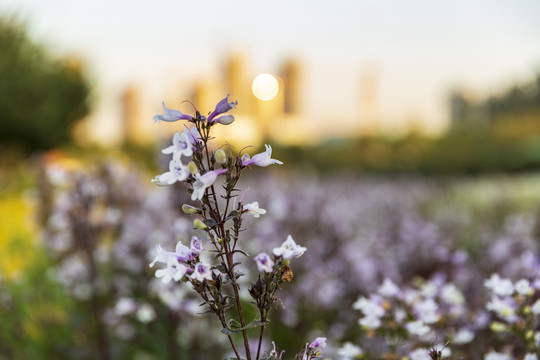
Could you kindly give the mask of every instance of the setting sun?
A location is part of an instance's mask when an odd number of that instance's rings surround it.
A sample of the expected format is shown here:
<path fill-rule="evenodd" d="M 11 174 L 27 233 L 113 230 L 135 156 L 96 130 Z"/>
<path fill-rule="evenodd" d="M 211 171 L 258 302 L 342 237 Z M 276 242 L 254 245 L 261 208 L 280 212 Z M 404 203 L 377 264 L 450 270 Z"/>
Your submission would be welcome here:
<path fill-rule="evenodd" d="M 259 99 L 263 101 L 268 101 L 273 99 L 277 95 L 279 88 L 278 80 L 273 75 L 265 73 L 259 75 L 253 80 L 252 87 L 252 91 L 255 96 Z"/>

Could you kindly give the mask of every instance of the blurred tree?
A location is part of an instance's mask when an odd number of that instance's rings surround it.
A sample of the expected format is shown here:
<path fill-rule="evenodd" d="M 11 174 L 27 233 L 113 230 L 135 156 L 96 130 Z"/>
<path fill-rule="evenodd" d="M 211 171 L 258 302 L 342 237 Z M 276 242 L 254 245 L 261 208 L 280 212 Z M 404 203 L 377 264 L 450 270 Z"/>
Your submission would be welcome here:
<path fill-rule="evenodd" d="M 54 59 L 49 55 L 44 47 L 31 41 L 24 26 L 12 17 L 0 19 L 0 145 L 21 148 L 25 151 L 47 149 L 69 142 L 71 125 L 89 112 L 88 98 L 90 91 L 89 84 L 83 75 L 80 63 L 73 59 Z"/>

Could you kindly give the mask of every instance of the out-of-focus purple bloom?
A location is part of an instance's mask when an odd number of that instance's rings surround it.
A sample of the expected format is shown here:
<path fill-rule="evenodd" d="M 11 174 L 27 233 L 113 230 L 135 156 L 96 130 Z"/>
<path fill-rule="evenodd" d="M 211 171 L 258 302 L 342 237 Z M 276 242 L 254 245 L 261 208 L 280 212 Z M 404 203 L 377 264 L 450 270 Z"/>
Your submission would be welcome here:
<path fill-rule="evenodd" d="M 272 149 L 270 145 L 265 144 L 266 151 L 255 155 L 251 159 L 248 153 L 241 157 L 242 164 L 242 168 L 250 165 L 256 165 L 264 167 L 274 164 L 284 164 L 281 161 L 271 158 L 272 153 Z"/>
<path fill-rule="evenodd" d="M 191 198 L 193 200 L 201 200 L 204 195 L 206 189 L 212 185 L 216 180 L 218 176 L 228 171 L 225 169 L 220 169 L 218 170 L 209 171 L 203 175 L 197 174 L 196 177 L 197 179 L 193 185 L 193 192 Z"/>
<path fill-rule="evenodd" d="M 255 256 L 254 259 L 256 262 L 259 271 L 262 272 L 268 272 L 268 273 L 272 272 L 274 264 L 274 262 L 271 257 L 267 254 L 263 252 Z"/>
<path fill-rule="evenodd" d="M 318 337 L 308 346 L 311 348 L 318 348 L 316 347 L 325 348 L 326 346 L 326 342 L 327 338 L 325 337 Z"/>
<path fill-rule="evenodd" d="M 215 117 L 228 111 L 235 108 L 237 104 L 237 101 L 231 102 L 230 103 L 228 99 L 230 95 L 229 93 L 228 95 L 217 104 L 214 111 L 208 116 L 208 122 L 212 122 L 212 121 Z"/>
<path fill-rule="evenodd" d="M 502 299 L 496 296 L 493 296 L 490 301 L 486 304 L 486 308 L 491 311 L 492 311 L 507 322 L 510 323 L 515 323 L 519 319 L 516 314 L 516 310 L 517 304 L 512 298 L 506 297 Z"/>
<path fill-rule="evenodd" d="M 191 278 L 196 280 L 200 282 L 202 282 L 205 280 L 212 280 L 212 273 L 211 269 L 209 265 L 201 262 L 202 263 L 197 263 L 195 266 L 194 272 L 190 275 Z"/>
<path fill-rule="evenodd" d="M 273 254 L 278 257 L 281 257 L 286 260 L 300 257 L 306 250 L 306 248 L 301 246 L 297 245 L 291 235 L 288 235 L 286 241 L 278 248 L 273 248 Z"/>
<path fill-rule="evenodd" d="M 160 121 L 173 122 L 180 120 L 188 120 L 192 119 L 192 117 L 188 115 L 184 114 L 178 110 L 171 109 L 166 107 L 164 101 L 162 103 L 164 114 L 155 115 L 153 118 L 153 122 L 155 123 Z"/>
<path fill-rule="evenodd" d="M 530 285 L 530 281 L 526 279 L 521 279 L 515 283 L 515 290 L 518 294 L 526 296 L 531 295 L 534 293 L 534 288 Z"/>
<path fill-rule="evenodd" d="M 363 354 L 363 353 L 362 349 L 358 346 L 355 345 L 350 342 L 347 342 L 342 345 L 342 347 L 337 350 L 337 354 L 340 356 L 341 360 L 350 360 L 354 359 Z"/>
<path fill-rule="evenodd" d="M 512 357 L 506 354 L 493 351 L 491 351 L 484 356 L 484 360 L 513 360 Z"/>
<path fill-rule="evenodd" d="M 431 330 L 432 329 L 423 322 L 419 320 L 415 321 L 408 322 L 405 326 L 406 330 L 412 335 L 415 335 L 421 337 L 427 334 L 431 331 Z"/>
<path fill-rule="evenodd" d="M 512 295 L 514 291 L 514 287 L 511 281 L 507 279 L 500 278 L 499 274 L 492 274 L 490 278 L 484 282 L 484 286 L 490 289 L 495 294 L 501 296 L 507 296 Z"/>
<path fill-rule="evenodd" d="M 398 286 L 388 278 L 385 278 L 382 285 L 379 287 L 378 292 L 381 295 L 385 297 L 394 297 L 399 295 L 400 294 L 400 290 Z"/>

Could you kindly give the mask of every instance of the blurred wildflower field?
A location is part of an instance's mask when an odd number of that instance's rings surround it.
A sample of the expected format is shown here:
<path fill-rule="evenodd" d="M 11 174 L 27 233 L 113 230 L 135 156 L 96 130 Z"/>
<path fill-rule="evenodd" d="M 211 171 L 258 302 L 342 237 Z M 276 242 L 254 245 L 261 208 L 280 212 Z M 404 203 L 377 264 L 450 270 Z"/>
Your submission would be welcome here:
<path fill-rule="evenodd" d="M 280 295 L 281 305 L 267 330 L 266 350 L 272 339 L 291 356 L 304 339 L 324 334 L 328 339 L 327 357 L 334 359 L 431 359 L 428 349 L 444 347 L 442 358 L 487 359 L 536 359 L 540 334 L 538 327 L 540 272 L 538 241 L 540 234 L 539 174 L 466 178 L 378 177 L 335 173 L 322 175 L 313 172 L 288 170 L 286 166 L 244 178 L 245 198 L 254 199 L 272 215 L 246 220 L 247 253 L 253 257 L 261 247 L 275 246 L 291 232 L 309 251 L 294 264 L 294 286 L 285 286 Z M 65 162 L 37 162 L 10 171 L 12 182 L 3 182 L 0 204 L 0 359 L 100 359 L 106 352 L 111 359 L 218 359 L 228 355 L 227 346 L 219 336 L 209 336 L 217 325 L 212 317 L 200 314 L 199 302 L 184 284 L 162 284 L 148 265 L 155 255 L 155 244 L 172 249 L 178 240 L 187 241 L 194 224 L 179 208 L 189 200 L 182 183 L 165 188 L 150 185 L 151 174 L 142 172 L 137 164 L 112 158 L 96 163 L 68 167 Z M 253 269 L 245 267 L 246 281 L 254 279 Z M 241 294 L 247 303 L 249 294 Z"/>

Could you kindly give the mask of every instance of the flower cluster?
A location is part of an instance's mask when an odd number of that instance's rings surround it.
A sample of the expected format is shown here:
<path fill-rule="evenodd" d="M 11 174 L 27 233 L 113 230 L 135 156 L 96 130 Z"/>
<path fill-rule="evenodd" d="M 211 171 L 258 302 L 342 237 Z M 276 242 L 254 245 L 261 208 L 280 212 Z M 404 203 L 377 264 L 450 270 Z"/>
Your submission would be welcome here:
<path fill-rule="evenodd" d="M 232 156 L 232 151 L 226 152 L 222 147 L 212 150 L 210 144 L 212 127 L 218 124 L 229 125 L 234 121 L 233 115 L 222 115 L 235 108 L 237 102 L 230 102 L 227 96 L 217 104 L 214 110 L 207 118 L 198 112 L 193 116 L 188 116 L 177 110 L 169 109 L 163 104 L 164 114 L 154 116 L 154 122 L 186 120 L 193 125 L 174 134 L 172 145 L 162 150 L 162 154 L 172 154 L 169 164 L 169 171 L 155 177 L 152 182 L 161 186 L 171 185 L 177 182 L 187 183 L 192 202 L 197 200 L 199 204 L 185 204 L 181 207 L 186 214 L 196 216 L 193 222 L 194 228 L 204 232 L 215 256 L 213 261 L 204 261 L 201 256 L 205 246 L 201 238 L 193 236 L 189 248 L 179 240 L 174 251 L 165 251 L 158 243 L 154 260 L 150 265 L 160 264 L 165 265 L 154 273 L 163 283 L 178 282 L 189 282 L 207 307 L 206 312 L 215 314 L 222 326 L 222 332 L 227 336 L 236 359 L 262 359 L 261 349 L 264 331 L 270 311 L 280 300 L 275 295 L 284 282 L 291 281 L 293 274 L 289 264 L 291 259 L 300 257 L 307 249 L 296 244 L 290 235 L 282 245 L 273 249 L 273 258 L 264 251 L 253 257 L 260 275 L 249 289 L 260 318 L 248 324 L 244 314 L 244 306 L 240 297 L 241 277 L 245 274 L 237 269 L 241 262 L 236 259 L 240 255 L 248 256 L 240 247 L 240 235 L 244 213 L 257 218 L 267 213 L 256 201 L 246 204 L 242 203 L 243 195 L 237 203 L 237 184 L 243 171 L 253 165 L 264 167 L 282 162 L 272 158 L 272 148 L 266 144 L 266 151 L 251 157 L 247 154 Z M 256 327 L 260 328 L 256 353 L 250 348 L 247 330 Z M 321 352 L 315 348 L 322 347 L 323 343 L 306 348 L 303 359 L 312 359 Z M 241 357 L 232 335 L 238 333 L 242 335 L 245 356 Z M 215 183 L 222 178 L 221 193 Z"/>
<path fill-rule="evenodd" d="M 485 360 L 500 359 L 510 359 L 516 356 L 523 356 L 527 360 L 537 360 L 540 355 L 540 329 L 538 326 L 538 315 L 540 315 L 540 299 L 538 299 L 540 287 L 540 278 L 535 278 L 533 281 L 523 278 L 514 283 L 510 279 L 502 278 L 495 272 L 489 279 L 485 280 L 484 285 L 490 292 L 490 299 L 486 306 L 487 310 L 494 314 L 495 318 L 490 325 L 491 330 L 505 337 L 505 352 L 500 352 L 492 351 L 486 355 Z M 509 335 L 513 335 L 518 341 L 518 342 L 511 353 L 508 340 Z M 524 355 L 522 351 L 527 351 Z"/>

